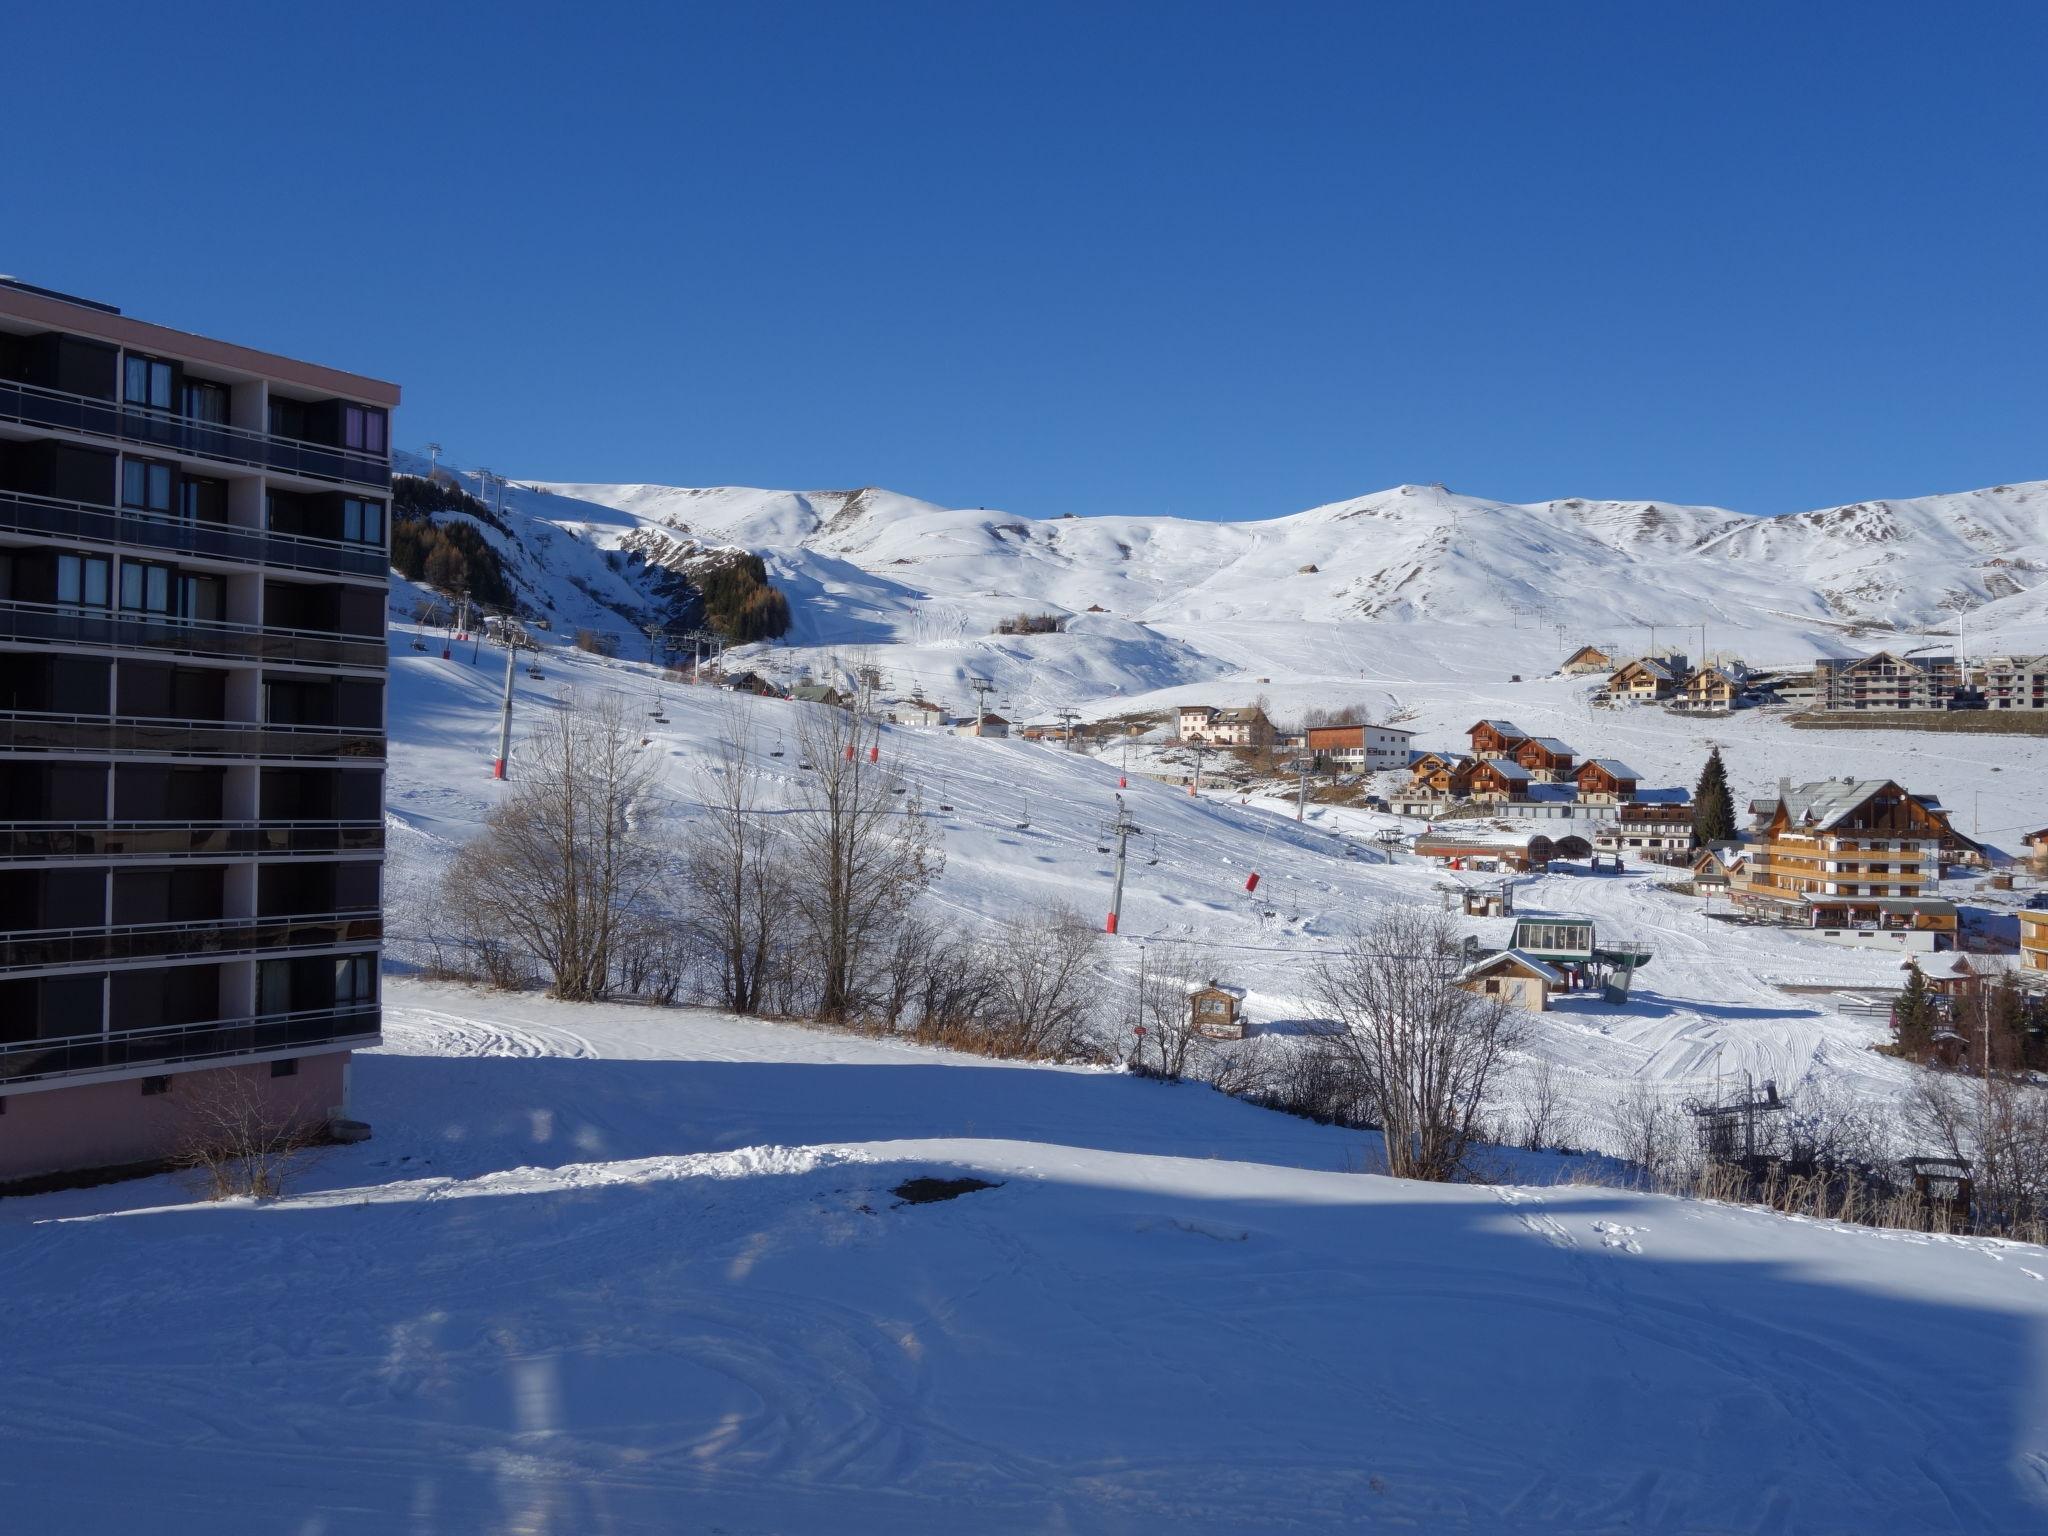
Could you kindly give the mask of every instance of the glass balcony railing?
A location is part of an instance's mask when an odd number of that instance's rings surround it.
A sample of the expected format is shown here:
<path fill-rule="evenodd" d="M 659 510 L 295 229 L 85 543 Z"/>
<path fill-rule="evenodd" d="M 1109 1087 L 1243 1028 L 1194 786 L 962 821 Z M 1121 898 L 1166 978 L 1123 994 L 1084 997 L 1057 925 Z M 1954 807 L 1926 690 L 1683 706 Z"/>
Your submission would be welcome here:
<path fill-rule="evenodd" d="M 0 489 L 0 530 L 66 538 L 89 544 L 123 546 L 251 562 L 304 571 L 383 578 L 388 572 L 388 556 L 381 547 L 369 546 L 39 496 Z"/>
<path fill-rule="evenodd" d="M 288 758 L 293 759 L 383 759 L 387 753 L 383 732 L 364 728 L 117 717 L 113 718 L 26 712 L 0 712 L 0 751 L 43 752 L 67 755 Z"/>
<path fill-rule="evenodd" d="M 390 480 L 389 458 L 221 424 L 198 421 L 167 411 L 0 379 L 0 420 L 75 432 L 314 479 L 363 486 L 387 487 Z"/>
<path fill-rule="evenodd" d="M 144 1029 L 0 1043 L 0 1082 L 21 1082 L 66 1075 L 239 1056 L 345 1042 L 374 1043 L 380 1030 L 381 1012 L 377 1004 L 351 1003 L 321 1009 Z"/>
<path fill-rule="evenodd" d="M 388 661 L 385 640 L 353 637 L 322 631 L 307 631 L 100 609 L 71 608 L 48 604 L 0 602 L 0 639 L 52 642 L 95 649 L 150 650 L 207 656 L 301 664 L 383 668 Z"/>
<path fill-rule="evenodd" d="M 377 910 L 346 913 L 252 918 L 212 918 L 160 924 L 102 926 L 88 929 L 9 931 L 0 935 L 0 971 L 81 966 L 141 959 L 200 956 L 225 957 L 283 950 L 313 950 L 380 942 L 383 922 Z"/>
<path fill-rule="evenodd" d="M 247 821 L 162 822 L 69 820 L 0 822 L 0 859 L 30 860 L 50 858 L 148 859 L 291 855 L 303 853 L 378 852 L 385 846 L 382 820 L 261 822 Z"/>

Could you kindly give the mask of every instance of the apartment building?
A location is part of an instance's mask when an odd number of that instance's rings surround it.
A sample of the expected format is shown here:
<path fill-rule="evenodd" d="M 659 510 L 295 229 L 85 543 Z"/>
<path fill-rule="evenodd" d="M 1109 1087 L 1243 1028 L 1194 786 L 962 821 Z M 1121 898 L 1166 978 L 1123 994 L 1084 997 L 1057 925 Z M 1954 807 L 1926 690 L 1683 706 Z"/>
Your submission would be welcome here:
<path fill-rule="evenodd" d="M 1306 727 L 1302 746 L 1312 759 L 1337 771 L 1371 772 L 1408 767 L 1414 732 L 1400 728 L 1365 724 Z"/>
<path fill-rule="evenodd" d="M 112 307 L 0 280 L 0 896 L 0 1183 L 64 1170 L 147 1163 L 167 1155 L 200 1106 L 232 1095 L 267 1116 L 333 1120 L 347 1109 L 349 1050 L 378 1039 L 390 421 L 396 386 L 135 320 Z"/>
<path fill-rule="evenodd" d="M 1815 664 L 1815 706 L 1824 711 L 1917 710 L 1945 710 L 1965 682 L 1955 655 L 1904 654 L 1882 651 L 1855 659 L 1825 658 Z"/>
<path fill-rule="evenodd" d="M 2019 967 L 2022 981 L 2048 986 L 2048 911 L 2023 910 L 2019 913 L 2020 931 Z"/>
<path fill-rule="evenodd" d="M 1837 779 L 1794 785 L 1781 781 L 1777 795 L 1751 803 L 1758 825 L 1748 860 L 1748 879 L 1732 892 L 1739 903 L 1840 942 L 1927 952 L 1952 946 L 1958 922 L 1953 904 L 1926 893 L 1939 876 L 1944 821 L 1921 801 L 1892 781 Z"/>
<path fill-rule="evenodd" d="M 1987 659 L 1980 670 L 1980 684 L 1988 710 L 2048 710 L 2048 655 L 2030 656 L 1995 656 Z"/>

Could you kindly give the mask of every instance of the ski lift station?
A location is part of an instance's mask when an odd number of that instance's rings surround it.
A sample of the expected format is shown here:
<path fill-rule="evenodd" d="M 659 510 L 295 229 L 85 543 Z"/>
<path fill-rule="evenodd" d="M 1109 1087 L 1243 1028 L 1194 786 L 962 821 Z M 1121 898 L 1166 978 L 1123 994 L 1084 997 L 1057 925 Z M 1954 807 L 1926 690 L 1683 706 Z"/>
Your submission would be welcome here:
<path fill-rule="evenodd" d="M 1608 1002 L 1625 1002 L 1635 972 L 1648 964 L 1653 955 L 1647 945 L 1633 940 L 1610 939 L 1602 941 L 1591 918 L 1553 914 L 1518 914 L 1509 948 L 1562 972 L 1572 989 L 1598 984 Z"/>

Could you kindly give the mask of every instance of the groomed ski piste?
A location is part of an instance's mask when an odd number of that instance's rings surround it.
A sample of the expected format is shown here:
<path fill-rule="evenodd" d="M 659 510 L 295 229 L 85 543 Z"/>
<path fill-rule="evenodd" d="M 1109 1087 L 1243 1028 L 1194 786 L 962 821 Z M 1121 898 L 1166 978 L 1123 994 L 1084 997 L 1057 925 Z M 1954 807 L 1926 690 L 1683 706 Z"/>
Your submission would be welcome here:
<path fill-rule="evenodd" d="M 70 1532 L 896 1533 L 1414 1530 L 1484 1532 L 2035 1532 L 2048 1522 L 2048 1251 L 2022 1245 L 1863 1229 L 1578 1184 L 1586 1159 L 1499 1152 L 1496 1184 L 1428 1186 L 1371 1175 L 1373 1139 L 1109 1068 L 1021 1065 L 704 1010 L 561 1004 L 416 980 L 442 866 L 506 791 L 490 779 L 504 653 L 414 635 L 412 591 L 394 583 L 385 1045 L 356 1057 L 352 1099 L 376 1138 L 326 1153 L 279 1202 L 207 1204 L 171 1177 L 0 1201 L 3 1522 Z M 1933 794 L 1995 844 L 2048 802 L 2048 756 L 2033 738 L 1796 731 L 1768 711 L 1709 722 L 1586 707 L 1584 682 L 1555 678 L 1555 616 L 1510 626 L 1233 614 L 1078 615 L 1069 635 L 991 639 L 984 619 L 1035 603 L 974 566 L 988 597 L 881 598 L 871 571 L 791 554 L 826 622 L 741 658 L 786 673 L 865 651 L 901 694 L 991 674 L 1029 716 L 1066 704 L 1098 717 L 1179 703 L 1365 704 L 1441 747 L 1488 715 L 1633 763 L 1653 786 L 1690 786 L 1710 740 L 1722 746 L 1740 799 L 1786 776 L 1884 775 Z M 1623 1005 L 1577 997 L 1538 1017 L 1516 1072 L 1549 1062 L 1590 1147 L 1610 1141 L 1614 1104 L 1638 1082 L 1674 1099 L 1736 1074 L 1895 1100 L 1908 1071 L 1869 1050 L 1882 1024 L 1834 1006 L 1829 990 L 1895 986 L 1898 958 L 1711 922 L 1657 870 L 1559 872 L 1518 883 L 1521 910 L 1580 914 L 1655 951 Z M 1183 939 L 1212 954 L 1268 1048 L 1288 1049 L 1314 1017 L 1310 968 L 1376 908 L 1443 901 L 1447 874 L 1382 846 L 1392 817 L 1181 789 L 1132 772 L 1122 798 L 1137 824 L 1121 932 L 1103 955 L 1108 1036 L 1141 945 Z M 940 832 L 947 866 L 929 899 L 956 924 L 995 927 L 1059 904 L 1101 921 L 1121 755 L 889 727 L 881 759 Z M 633 589 L 602 556 L 616 525 L 528 530 L 556 612 L 537 678 L 515 671 L 515 750 L 540 712 L 616 692 L 662 765 L 661 815 L 686 818 L 733 710 L 751 726 L 765 802 L 796 803 L 803 704 L 743 699 L 569 647 L 576 625 L 614 626 Z M 1814 618 L 1755 619 L 1760 645 L 1813 652 Z M 987 1184 L 934 1204 L 895 1193 L 924 1176 Z M 2048 645 L 2030 606 L 1995 638 L 2010 650 Z M 1506 924 L 1459 919 L 1488 943 Z"/>

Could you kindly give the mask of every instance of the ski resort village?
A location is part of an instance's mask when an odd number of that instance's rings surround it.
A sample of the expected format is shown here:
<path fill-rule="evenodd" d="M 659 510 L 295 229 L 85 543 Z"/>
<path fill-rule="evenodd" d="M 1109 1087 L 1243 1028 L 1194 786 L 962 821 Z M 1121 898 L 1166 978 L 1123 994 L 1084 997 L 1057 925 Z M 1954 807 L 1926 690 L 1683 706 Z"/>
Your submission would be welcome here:
<path fill-rule="evenodd" d="M 2006 8 L 1233 4 L 510 7 L 21 7 L 10 13 L 0 275 L 0 1536 L 2041 1536 L 2048 1531 L 2048 318 L 2044 11 Z"/>

